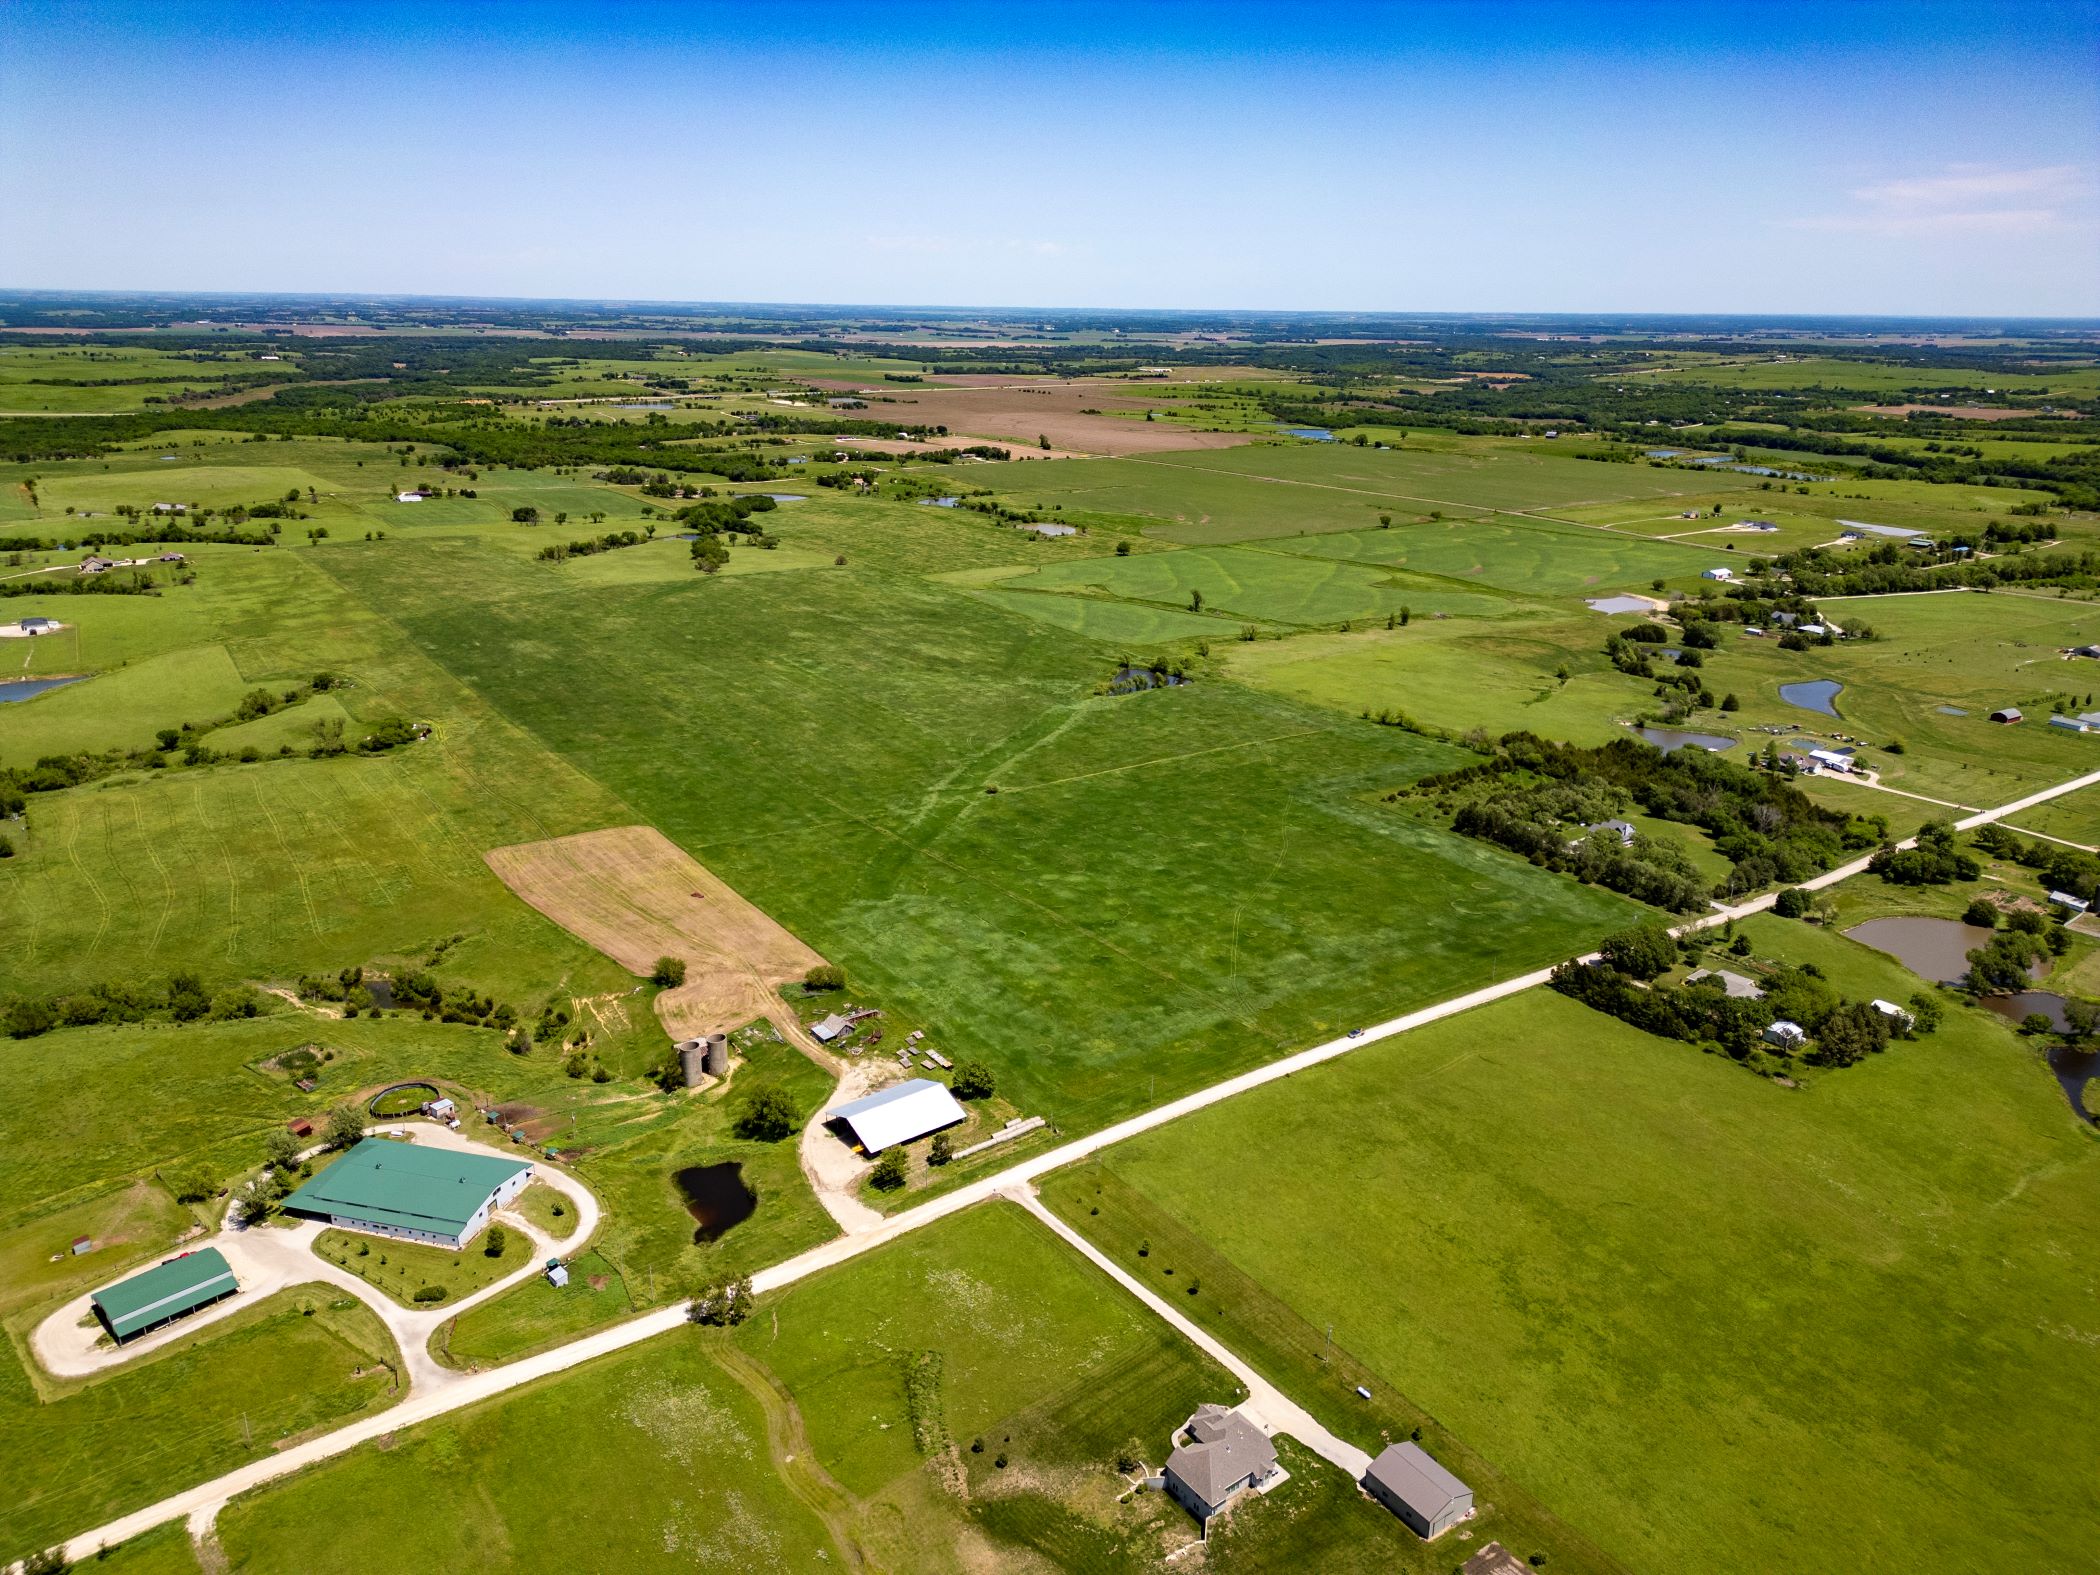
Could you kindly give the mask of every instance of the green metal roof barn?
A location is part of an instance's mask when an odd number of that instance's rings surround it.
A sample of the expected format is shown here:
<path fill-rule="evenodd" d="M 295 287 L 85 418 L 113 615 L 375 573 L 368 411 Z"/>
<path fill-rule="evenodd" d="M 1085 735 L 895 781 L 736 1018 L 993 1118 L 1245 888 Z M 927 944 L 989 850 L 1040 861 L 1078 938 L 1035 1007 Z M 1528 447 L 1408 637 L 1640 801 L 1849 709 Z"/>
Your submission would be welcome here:
<path fill-rule="evenodd" d="M 227 1260 L 217 1249 L 206 1247 L 161 1264 L 94 1294 L 91 1302 L 116 1340 L 120 1342 L 237 1292 L 239 1285 Z"/>
<path fill-rule="evenodd" d="M 529 1162 L 370 1138 L 362 1141 L 283 1201 L 285 1210 L 363 1225 L 384 1232 L 412 1232 L 458 1239 L 476 1224 L 507 1184 L 531 1169 Z"/>

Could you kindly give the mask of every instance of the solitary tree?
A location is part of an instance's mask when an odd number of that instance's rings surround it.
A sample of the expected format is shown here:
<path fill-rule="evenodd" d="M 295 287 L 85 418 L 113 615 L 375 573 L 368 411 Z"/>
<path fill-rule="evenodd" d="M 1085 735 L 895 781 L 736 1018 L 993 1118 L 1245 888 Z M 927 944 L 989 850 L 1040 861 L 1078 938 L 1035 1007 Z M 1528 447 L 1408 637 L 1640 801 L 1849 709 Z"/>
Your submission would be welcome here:
<path fill-rule="evenodd" d="M 675 988 L 684 984 L 687 976 L 687 964 L 684 959 L 664 954 L 655 961 L 650 980 L 660 988 Z"/>
<path fill-rule="evenodd" d="M 943 1166 L 950 1162 L 952 1155 L 952 1145 L 948 1132 L 939 1132 L 933 1137 L 928 1154 L 928 1162 L 930 1166 Z"/>
<path fill-rule="evenodd" d="M 325 1130 L 325 1141 L 330 1148 L 346 1149 L 361 1141 L 365 1134 L 366 1126 L 363 1112 L 356 1105 L 342 1105 L 330 1110 Z"/>
<path fill-rule="evenodd" d="M 908 1159 L 902 1147 L 892 1147 L 884 1151 L 870 1175 L 871 1184 L 880 1190 L 895 1190 L 904 1186 L 908 1178 Z"/>
<path fill-rule="evenodd" d="M 300 1162 L 301 1143 L 287 1128 L 280 1127 L 272 1130 L 265 1142 L 265 1160 L 276 1171 L 288 1171 L 295 1168 Z"/>
<path fill-rule="evenodd" d="M 764 1088 L 751 1095 L 744 1103 L 734 1127 L 738 1135 L 751 1140 L 767 1142 L 779 1141 L 792 1133 L 798 1125 L 798 1110 L 784 1090 L 777 1088 Z"/>
<path fill-rule="evenodd" d="M 972 1100 L 988 1098 L 995 1092 L 995 1079 L 991 1069 L 979 1059 L 964 1059 L 956 1065 L 951 1080 L 951 1090 L 958 1099 Z"/>
<path fill-rule="evenodd" d="M 843 971 L 838 965 L 826 963 L 814 966 L 806 972 L 803 982 L 805 990 L 813 992 L 837 991 L 843 989 L 845 981 Z"/>
<path fill-rule="evenodd" d="M 508 1230 L 500 1223 L 493 1223 L 488 1226 L 484 1239 L 484 1251 L 487 1257 L 500 1258 L 506 1249 L 508 1240 Z"/>

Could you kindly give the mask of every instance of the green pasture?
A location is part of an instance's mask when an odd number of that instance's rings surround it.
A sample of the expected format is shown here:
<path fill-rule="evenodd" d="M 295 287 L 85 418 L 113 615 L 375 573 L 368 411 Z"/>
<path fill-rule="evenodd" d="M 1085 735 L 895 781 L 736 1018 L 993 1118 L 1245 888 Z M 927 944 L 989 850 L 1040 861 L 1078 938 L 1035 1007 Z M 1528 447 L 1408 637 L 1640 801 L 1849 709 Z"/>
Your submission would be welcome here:
<path fill-rule="evenodd" d="M 230 717 L 245 692 L 267 685 L 244 679 L 224 645 L 198 643 L 0 708 L 0 765 L 28 765 L 42 755 L 152 746 L 158 730 Z M 0 651 L 0 660 L 22 647 L 25 656 L 57 656 L 66 634 L 14 642 Z M 279 685 L 299 681 L 290 674 L 277 675 Z"/>
<path fill-rule="evenodd" d="M 1276 546 L 1278 551 L 1399 568 L 1536 596 L 1589 596 L 1630 588 L 1646 590 L 1653 579 L 1692 583 L 1708 568 L 1727 564 L 1719 549 L 1651 542 L 1603 531 L 1524 522 L 1505 517 L 1491 520 L 1444 521 L 1338 533 Z"/>
<path fill-rule="evenodd" d="M 1337 562 L 1250 547 L 1216 547 L 1078 561 L 1047 567 L 1001 585 L 1002 602 L 1012 604 L 1012 593 L 1044 591 L 1102 595 L 1162 611 L 1190 607 L 1194 598 L 1224 617 L 1294 625 L 1325 625 L 1347 620 L 1383 619 L 1407 609 L 1417 616 L 1495 616 L 1520 609 L 1512 599 L 1350 561 Z M 1229 622 L 1211 631 L 1222 637 L 1233 632 Z"/>
<path fill-rule="evenodd" d="M 910 508 L 878 511 L 845 571 L 554 592 L 533 566 L 456 541 L 386 542 L 321 555 L 350 588 L 389 613 L 439 664 L 593 777 L 830 958 L 878 1000 L 993 1058 L 1018 1105 L 1070 1125 L 1093 1123 L 1267 1054 L 1477 982 L 1487 933 L 1501 969 L 1566 953 L 1629 910 L 1489 850 L 1397 821 L 1374 803 L 1381 792 L 1459 757 L 1434 745 L 1213 681 L 1144 696 L 1093 698 L 1114 651 L 985 607 L 968 592 L 918 579 L 919 553 L 907 544 L 901 576 L 882 563 L 882 524 Z M 1435 908 L 1398 899 L 1428 883 L 1446 894 Z M 693 763 L 705 763 L 708 791 L 691 792 Z M 802 511 L 779 526 L 800 547 Z"/>
<path fill-rule="evenodd" d="M 1480 442 L 1464 447 L 1418 445 L 1411 437 L 1406 447 L 1384 450 L 1336 444 L 1264 444 L 1229 450 L 1173 452 L 1139 458 L 1057 461 L 1032 465 L 1007 488 L 1019 500 L 1153 518 L 1152 533 L 1191 545 L 1222 545 L 1259 539 L 1375 528 L 1381 514 L 1392 514 L 1397 523 L 1449 511 L 1467 513 L 1554 508 L 1594 502 L 1675 498 L 1727 486 L 1719 477 L 1643 467 L 1594 463 L 1547 454 L 1515 452 Z"/>
<path fill-rule="evenodd" d="M 2086 788 L 2023 812 L 2009 822 L 2022 830 L 2067 840 L 2086 846 L 2100 846 L 2100 788 Z"/>
<path fill-rule="evenodd" d="M 8 1298 L 9 1349 L 0 1364 L 0 1465 L 10 1486 L 0 1501 L 0 1546 L 14 1557 L 276 1452 L 287 1441 L 383 1409 L 397 1397 L 394 1341 L 367 1307 L 332 1287 L 316 1283 L 282 1291 L 100 1378 L 40 1393 L 24 1367 L 27 1331 L 53 1304 Z"/>
<path fill-rule="evenodd" d="M 1070 594 L 1048 594 L 1002 589 L 984 592 L 981 599 L 987 604 L 1096 641 L 1117 645 L 1156 645 L 1178 640 L 1221 640 L 1237 637 L 1239 622 L 1219 615 L 1194 613 L 1173 608 Z"/>
<path fill-rule="evenodd" d="M 1962 390 L 1965 397 L 1948 403 L 1976 403 L 1965 395 L 1982 395 L 1986 389 L 2025 396 L 2049 394 L 2090 398 L 2100 393 L 2100 371 L 2090 367 L 2055 368 L 2038 372 L 1928 367 L 1845 357 L 1761 357 L 1656 369 L 1642 375 L 1660 382 L 1705 384 L 1748 389 L 1835 389 L 1861 392 L 1879 402 L 1907 390 Z M 1607 381 L 1624 376 L 1613 372 Z"/>
<path fill-rule="evenodd" d="M 405 1431 L 233 1502 L 215 1528 L 229 1571 L 327 1573 L 387 1569 L 513 1570 L 522 1566 L 588 1569 L 815 1570 L 841 1555 L 794 1480 L 773 1465 L 768 1410 L 712 1357 L 715 1341 L 688 1328 L 546 1382 Z"/>
<path fill-rule="evenodd" d="M 2100 1281 L 2078 1242 L 2100 1224 L 2100 1150 L 2037 1059 L 1994 1018 L 1955 1010 L 1938 1033 L 1792 1091 L 1540 991 L 1386 1042 L 1114 1148 L 1052 1192 L 1063 1213 L 1155 1284 L 1181 1232 L 1226 1265 L 1191 1306 L 1326 1421 L 1366 1444 L 1363 1409 L 1344 1379 L 1361 1370 L 1409 1403 L 1629 1569 L 2072 1568 L 2100 1511 L 2093 1477 L 2076 1451 L 2036 1451 L 2035 1438 L 2077 1436 L 2100 1365 L 2089 1329 Z M 1748 925 L 1759 955 L 1816 961 L 1846 994 L 1906 997 L 1919 982 L 1881 955 L 1787 920 Z M 1140 1260 L 1131 1243 L 1151 1230 L 1155 1251 Z M 1337 1222 L 1346 1222 L 1350 1251 L 1333 1251 Z M 1337 1361 L 1320 1361 L 1330 1323 Z"/>
<path fill-rule="evenodd" d="M 318 1256 L 373 1286 L 404 1307 L 421 1308 L 414 1298 L 417 1291 L 432 1287 L 444 1292 L 443 1302 L 458 1302 L 526 1265 L 534 1256 L 534 1244 L 520 1231 L 506 1230 L 502 1252 L 489 1255 L 485 1235 L 459 1250 L 385 1239 L 347 1230 L 329 1229 L 316 1238 L 313 1249 Z"/>
<path fill-rule="evenodd" d="M 96 1557 L 98 1575 L 203 1575 L 186 1522 L 178 1520 L 158 1527 Z"/>

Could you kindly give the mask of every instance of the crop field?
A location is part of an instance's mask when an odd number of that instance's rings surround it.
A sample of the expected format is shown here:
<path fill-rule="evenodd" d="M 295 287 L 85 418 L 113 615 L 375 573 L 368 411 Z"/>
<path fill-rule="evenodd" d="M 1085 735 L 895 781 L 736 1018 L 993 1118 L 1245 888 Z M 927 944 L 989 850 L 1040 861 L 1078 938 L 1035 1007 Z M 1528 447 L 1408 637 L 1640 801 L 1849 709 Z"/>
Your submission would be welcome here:
<path fill-rule="evenodd" d="M 1105 1172 L 1283 1300 L 1316 1341 L 1331 1319 L 1336 1342 L 1630 1567 L 1835 1570 L 1898 1564 L 2068 1570 L 2100 1505 L 2082 1462 L 2032 1451 L 2032 1438 L 2077 1428 L 2100 1361 L 2083 1335 L 2100 1287 L 2090 1260 L 2063 1245 L 2094 1226 L 2100 1151 L 2070 1116 L 2052 1079 L 1993 1017 L 1955 1013 L 1933 1038 L 1895 1045 L 1868 1065 L 1795 1094 L 1542 993 L 1441 1023 L 1109 1151 Z M 1879 954 L 1781 920 L 1748 927 L 1761 955 L 1815 959 L 1847 993 L 1906 996 L 1918 983 Z M 1316 1351 L 1299 1350 L 1300 1401 L 1346 1417 L 1347 1399 L 1316 1379 Z M 1094 1231 L 1076 1186 L 1058 1200 L 1080 1229 Z M 1335 1255 L 1327 1223 L 1347 1217 L 1352 1251 Z M 1315 1143 L 1328 1160 L 1309 1167 L 1286 1158 Z"/>
<path fill-rule="evenodd" d="M 689 965 L 684 984 L 656 996 L 655 1009 L 674 1040 L 728 1030 L 777 1008 L 777 986 L 800 978 L 824 959 L 649 826 L 618 828 L 490 851 L 488 864 L 516 895 L 639 977 L 647 975 L 661 956 L 674 956 Z"/>

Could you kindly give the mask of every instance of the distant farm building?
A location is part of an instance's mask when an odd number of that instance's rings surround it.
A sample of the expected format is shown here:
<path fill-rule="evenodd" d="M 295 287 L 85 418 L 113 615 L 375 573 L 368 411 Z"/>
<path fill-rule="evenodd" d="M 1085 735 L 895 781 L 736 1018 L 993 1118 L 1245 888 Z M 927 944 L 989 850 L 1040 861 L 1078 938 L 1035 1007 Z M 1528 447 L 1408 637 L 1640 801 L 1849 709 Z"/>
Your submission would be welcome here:
<path fill-rule="evenodd" d="M 479 1235 L 492 1213 L 515 1199 L 527 1184 L 533 1166 L 528 1162 L 368 1138 L 285 1199 L 286 1212 L 327 1220 L 332 1226 L 457 1249 Z"/>
<path fill-rule="evenodd" d="M 2075 917 L 2089 911 L 2090 904 L 2072 894 L 2060 891 L 2049 891 L 2048 896 L 2049 903 Z"/>
<path fill-rule="evenodd" d="M 2070 717 L 2052 714 L 2049 718 L 2047 726 L 2083 734 L 2093 731 L 2094 725 L 2082 716 Z"/>
<path fill-rule="evenodd" d="M 545 1276 L 550 1286 L 558 1289 L 567 1287 L 569 1280 L 569 1271 L 559 1258 L 550 1258 L 545 1267 Z"/>
<path fill-rule="evenodd" d="M 2016 707 L 2004 707 L 1990 712 L 1988 718 L 1991 722 L 2005 724 L 2016 724 L 2024 720 L 2021 711 Z"/>
<path fill-rule="evenodd" d="M 171 1260 L 94 1294 L 90 1303 L 114 1340 L 120 1344 L 237 1293 L 239 1286 L 229 1263 L 217 1249 L 207 1247 Z"/>
<path fill-rule="evenodd" d="M 152 506 L 155 513 L 178 513 L 187 512 L 187 504 L 172 502 L 157 502 Z"/>
<path fill-rule="evenodd" d="M 396 503 L 419 503 L 424 500 L 424 496 L 421 492 L 405 491 L 396 494 Z"/>
<path fill-rule="evenodd" d="M 843 1035 L 851 1025 L 846 1018 L 834 1013 L 828 1015 L 811 1026 L 810 1032 L 822 1043 L 829 1044 Z"/>
<path fill-rule="evenodd" d="M 1702 572 L 1702 578 L 1715 581 L 1728 582 L 1735 578 L 1733 570 L 1726 567 L 1715 567 Z"/>
<path fill-rule="evenodd" d="M 95 1245 L 92 1237 L 83 1235 L 73 1239 L 70 1245 L 70 1253 L 75 1256 L 83 1255 L 93 1250 Z"/>
<path fill-rule="evenodd" d="M 1782 1019 L 1772 1023 L 1764 1030 L 1763 1037 L 1766 1042 L 1783 1049 L 1792 1050 L 1806 1042 L 1807 1034 L 1797 1023 Z"/>
<path fill-rule="evenodd" d="M 1726 969 L 1716 970 L 1700 969 L 1688 975 L 1685 983 L 1689 985 L 1711 980 L 1718 982 L 1728 997 L 1736 999 L 1757 999 L 1763 997 L 1764 991 L 1755 981 L 1743 975 Z"/>
<path fill-rule="evenodd" d="M 1405 1441 L 1390 1445 L 1374 1459 L 1361 1480 L 1364 1489 L 1424 1539 L 1433 1539 L 1474 1512 L 1473 1491 L 1416 1444 Z"/>
<path fill-rule="evenodd" d="M 1898 1031 L 1908 1031 L 1914 1024 L 1913 1014 L 1895 1003 L 1879 998 L 1875 998 L 1869 1002 L 1871 1009 L 1890 1021 Z"/>
<path fill-rule="evenodd" d="M 966 1120 L 966 1114 L 946 1085 L 929 1079 L 911 1079 L 836 1108 L 827 1119 L 844 1124 L 865 1151 L 871 1155 Z"/>
<path fill-rule="evenodd" d="M 1170 1454 L 1162 1474 L 1163 1489 L 1204 1525 L 1241 1493 L 1267 1484 L 1278 1473 L 1278 1458 L 1270 1438 L 1235 1410 L 1206 1403 L 1191 1417 L 1183 1433 L 1187 1439 Z"/>
<path fill-rule="evenodd" d="M 116 566 L 114 561 L 97 555 L 91 555 L 80 562 L 78 572 L 84 575 L 101 574 Z"/>
<path fill-rule="evenodd" d="M 1849 774 L 1853 771 L 1855 762 L 1852 756 L 1830 750 L 1817 748 L 1809 750 L 1809 758 L 1818 766 L 1837 773 Z"/>
<path fill-rule="evenodd" d="M 1583 827 L 1586 833 L 1603 831 L 1615 835 L 1622 846 L 1631 846 L 1637 837 L 1637 828 L 1630 823 L 1620 819 L 1613 819 Z"/>
<path fill-rule="evenodd" d="M 57 622 L 49 618 L 32 616 L 22 618 L 16 627 L 25 635 L 34 636 L 55 631 L 60 627 Z"/>

